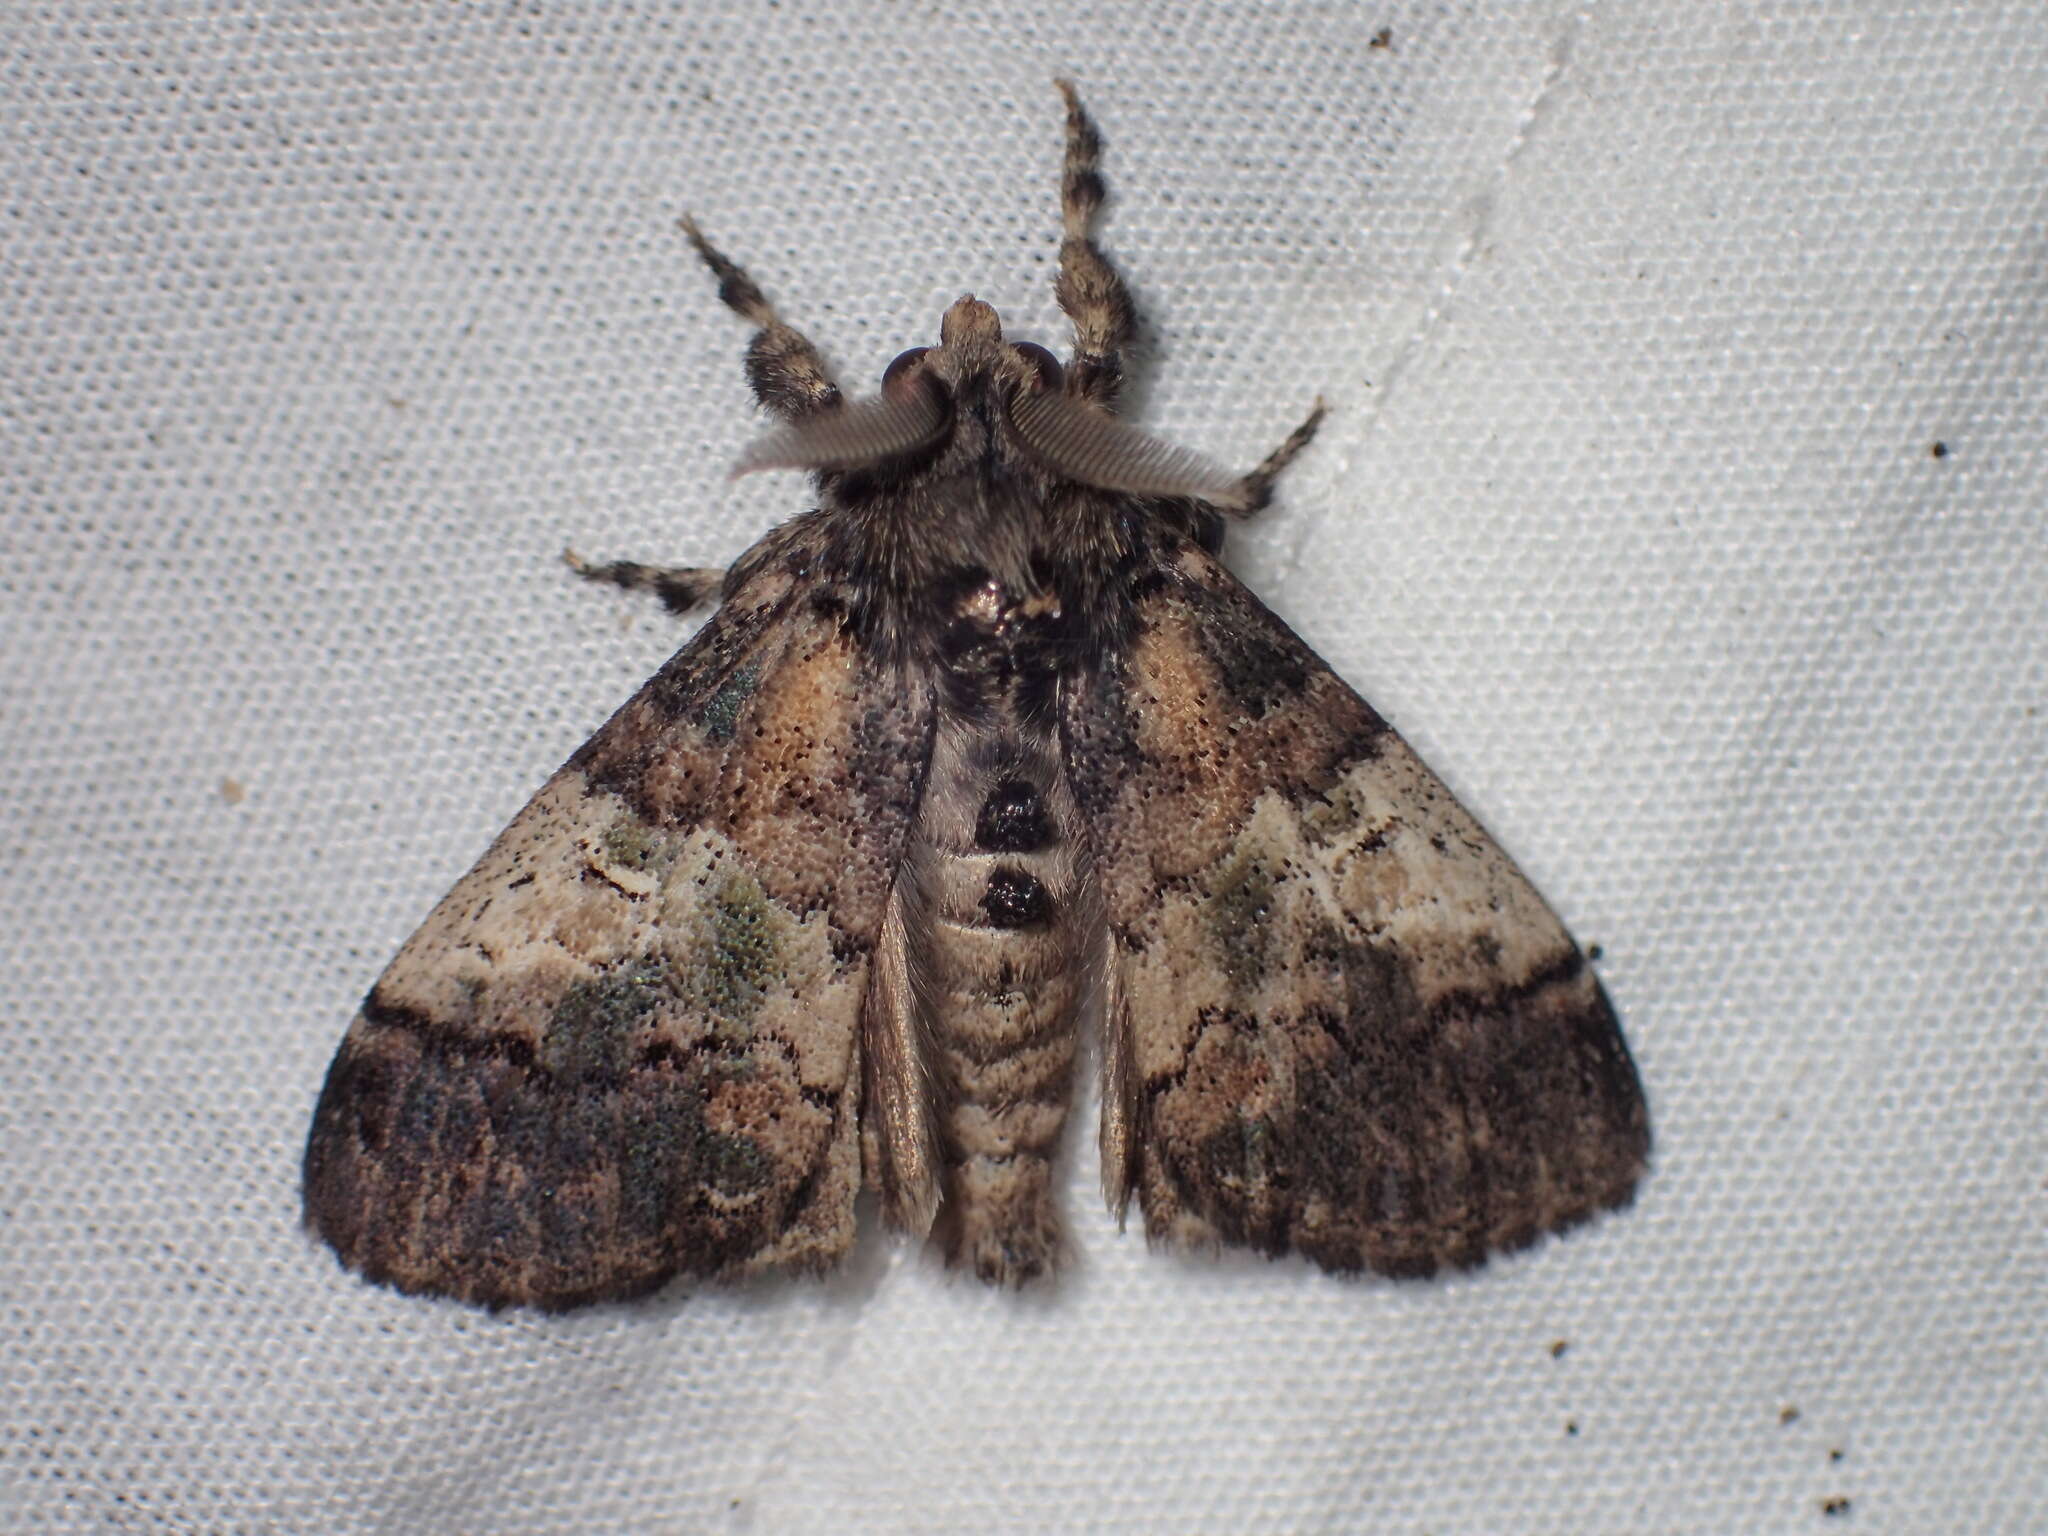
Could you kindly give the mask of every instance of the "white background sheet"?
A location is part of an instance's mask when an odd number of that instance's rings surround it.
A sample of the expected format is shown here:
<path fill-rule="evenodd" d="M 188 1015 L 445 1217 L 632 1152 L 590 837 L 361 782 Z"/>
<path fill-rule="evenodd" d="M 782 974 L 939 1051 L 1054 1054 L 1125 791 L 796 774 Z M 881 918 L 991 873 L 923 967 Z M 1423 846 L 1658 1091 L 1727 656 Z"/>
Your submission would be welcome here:
<path fill-rule="evenodd" d="M 0 1507 L 7 1530 L 174 1532 L 2016 1530 L 2039 1518 L 2044 1446 L 2044 767 L 2048 767 L 2047 365 L 2048 25 L 2039 4 L 1162 6 L 934 1 L 914 6 L 11 5 L 0 50 L 0 734 Z M 1061 72 L 1076 76 L 1110 143 L 1107 240 L 1148 315 L 1139 418 L 1169 437 L 1249 465 L 1323 392 L 1335 414 L 1269 514 L 1234 542 L 1237 568 L 1410 736 L 1604 958 L 1653 1103 L 1657 1162 L 1634 1210 L 1477 1274 L 1426 1285 L 1337 1282 L 1296 1263 L 1174 1260 L 1103 1215 L 1086 1106 L 1066 1171 L 1076 1266 L 1048 1293 L 995 1295 L 872 1233 L 843 1277 L 534 1318 L 399 1298 L 348 1277 L 297 1228 L 297 1158 L 319 1078 L 358 997 L 405 935 L 523 799 L 687 632 L 645 603 L 575 584 L 557 551 L 721 564 L 805 498 L 795 476 L 723 477 L 758 424 L 737 369 L 745 335 L 674 233 L 689 207 L 861 388 L 970 288 L 1020 335 L 1065 344 L 1051 295 Z"/>

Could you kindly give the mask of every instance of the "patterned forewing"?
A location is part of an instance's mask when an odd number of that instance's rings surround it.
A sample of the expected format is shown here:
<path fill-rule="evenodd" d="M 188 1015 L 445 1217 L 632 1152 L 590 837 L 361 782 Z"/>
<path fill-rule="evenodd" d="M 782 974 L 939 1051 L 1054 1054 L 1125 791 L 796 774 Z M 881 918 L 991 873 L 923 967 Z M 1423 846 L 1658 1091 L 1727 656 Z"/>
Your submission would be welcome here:
<path fill-rule="evenodd" d="M 1301 1253 L 1332 1270 L 1419 1274 L 1474 1262 L 1627 1200 L 1648 1152 L 1642 1092 L 1610 1006 L 1569 935 L 1509 859 L 1380 717 L 1209 555 L 1187 547 L 1140 588 L 1130 648 L 1067 688 L 1061 710 L 1069 774 L 1091 835 L 1112 938 L 1105 1049 L 1105 1180 L 1114 1200 L 1135 1185 L 1154 1237 Z"/>
<path fill-rule="evenodd" d="M 320 1099 L 305 1161 L 305 1216 L 354 1269 L 401 1288 L 478 1302 L 559 1307 L 641 1292 L 678 1273 L 728 1277 L 779 1265 L 823 1267 L 850 1246 L 859 1173 L 859 1024 L 868 966 L 930 728 L 929 696 L 875 670 L 816 588 L 776 570 L 755 578 L 569 761 L 437 907 L 376 983 L 340 1048 Z"/>

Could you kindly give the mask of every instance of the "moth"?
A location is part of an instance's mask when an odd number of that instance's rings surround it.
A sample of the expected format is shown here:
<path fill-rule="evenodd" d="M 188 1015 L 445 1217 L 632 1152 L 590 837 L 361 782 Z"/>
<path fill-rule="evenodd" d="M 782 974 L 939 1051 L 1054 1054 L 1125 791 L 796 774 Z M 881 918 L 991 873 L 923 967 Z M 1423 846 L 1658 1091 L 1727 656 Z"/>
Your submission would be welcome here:
<path fill-rule="evenodd" d="M 774 529 L 724 573 L 615 562 L 581 574 L 716 613 L 547 783 L 410 939 L 371 989 L 326 1075 L 303 1161 L 304 1219 L 354 1271 L 403 1291 L 556 1310 L 645 1292 L 671 1279 L 827 1269 L 853 1244 L 858 1196 L 986 1281 L 1016 1285 L 1052 1269 L 1063 1246 L 1051 1179 L 1084 1029 L 1099 1039 L 1102 1186 L 1120 1219 L 1134 1195 L 1153 1240 L 1300 1254 L 1331 1271 L 1417 1276 L 1476 1262 L 1629 1201 L 1649 1152 L 1645 1102 L 1613 1010 L 1578 948 L 1524 876 L 1385 722 L 1218 561 L 1227 520 L 1256 511 L 1317 428 L 1321 407 L 1252 472 L 1233 475 L 1116 415 L 1134 306 L 1091 231 L 1104 196 L 1098 133 L 1067 83 L 1057 299 L 1075 330 L 1072 361 L 1005 338 L 996 311 L 970 295 L 945 310 L 936 345 L 903 352 L 870 399 L 844 399 L 813 346 L 686 220 L 725 304 L 754 325 L 746 375 L 778 426 L 739 466 L 809 470 L 817 504 Z"/>

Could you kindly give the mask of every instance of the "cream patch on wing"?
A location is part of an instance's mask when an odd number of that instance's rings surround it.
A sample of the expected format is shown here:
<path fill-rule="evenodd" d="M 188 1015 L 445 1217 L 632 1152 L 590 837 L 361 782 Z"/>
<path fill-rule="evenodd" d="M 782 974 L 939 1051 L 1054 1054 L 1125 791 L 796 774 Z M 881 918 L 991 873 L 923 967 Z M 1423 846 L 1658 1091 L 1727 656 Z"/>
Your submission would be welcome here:
<path fill-rule="evenodd" d="M 694 1024 L 736 1044 L 767 1037 L 787 1045 L 803 1085 L 835 1091 L 850 1079 L 867 968 L 865 959 L 843 965 L 833 954 L 830 923 L 822 910 L 798 916 L 771 898 L 741 860 L 730 838 L 701 827 L 684 839 L 661 884 L 657 921 L 661 950 L 673 963 Z"/>
<path fill-rule="evenodd" d="M 652 900 L 660 840 L 617 795 L 590 791 L 581 772 L 566 768 L 546 785 L 414 933 L 378 982 L 378 994 L 388 1002 L 446 1022 L 460 1020 L 468 1031 L 523 1037 L 536 1044 L 549 1015 L 530 1006 L 535 993 L 560 992 L 580 976 L 651 948 L 657 916 Z"/>
<path fill-rule="evenodd" d="M 1554 965 L 1574 947 L 1560 924 L 1525 877 L 1405 744 L 1388 732 L 1373 759 L 1351 765 L 1323 801 L 1304 815 L 1322 845 L 1315 856 L 1326 869 L 1331 908 L 1357 940 L 1391 946 L 1407 957 L 1419 1000 L 1426 1005 L 1471 986 L 1476 971 L 1513 986 Z"/>
<path fill-rule="evenodd" d="M 716 1035 L 736 1044 L 767 1034 L 789 1043 L 804 1083 L 828 1087 L 844 1082 L 852 1050 L 860 978 L 834 958 L 825 911 L 797 915 L 767 895 L 733 839 L 708 827 L 669 835 L 648 827 L 617 794 L 590 791 L 574 769 L 558 774 L 427 919 L 378 984 L 379 998 L 480 1034 L 511 1036 L 538 1045 L 551 1013 L 532 1005 L 620 962 L 665 962 L 651 1021 L 688 1039 Z"/>

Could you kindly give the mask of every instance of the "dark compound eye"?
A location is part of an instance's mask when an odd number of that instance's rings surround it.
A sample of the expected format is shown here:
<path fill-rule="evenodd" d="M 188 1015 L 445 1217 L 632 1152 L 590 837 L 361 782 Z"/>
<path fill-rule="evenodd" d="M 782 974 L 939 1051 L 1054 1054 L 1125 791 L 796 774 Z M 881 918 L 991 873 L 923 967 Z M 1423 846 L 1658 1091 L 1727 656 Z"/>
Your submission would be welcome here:
<path fill-rule="evenodd" d="M 1034 390 L 1040 392 L 1059 389 L 1063 375 L 1060 363 L 1048 349 L 1033 343 L 1014 343 L 1013 350 L 1033 371 L 1035 377 Z"/>
<path fill-rule="evenodd" d="M 893 400 L 903 400 L 914 386 L 914 377 L 930 348 L 918 347 L 903 351 L 887 367 L 882 377 L 881 388 L 884 395 Z"/>

